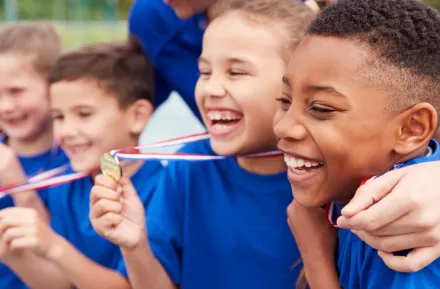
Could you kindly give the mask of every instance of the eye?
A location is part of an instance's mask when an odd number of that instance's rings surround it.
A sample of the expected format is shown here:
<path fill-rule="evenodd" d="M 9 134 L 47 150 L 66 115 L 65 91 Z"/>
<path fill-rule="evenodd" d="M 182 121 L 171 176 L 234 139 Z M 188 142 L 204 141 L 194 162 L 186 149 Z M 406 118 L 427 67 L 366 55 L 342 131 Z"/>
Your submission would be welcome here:
<path fill-rule="evenodd" d="M 85 111 L 81 111 L 77 114 L 82 118 L 87 118 L 91 116 L 92 116 L 92 112 Z"/>
<path fill-rule="evenodd" d="M 13 87 L 9 89 L 9 93 L 14 96 L 18 96 L 25 92 L 25 89 L 21 87 Z"/>
<path fill-rule="evenodd" d="M 60 121 L 64 119 L 64 116 L 60 114 L 52 114 L 51 116 L 54 121 Z"/>
<path fill-rule="evenodd" d="M 328 119 L 332 117 L 335 112 L 337 112 L 337 110 L 333 108 L 326 106 L 317 104 L 313 104 L 310 108 L 310 112 L 312 115 L 313 116 L 318 119 Z"/>
<path fill-rule="evenodd" d="M 284 96 L 284 93 L 281 97 L 277 98 L 276 97 L 276 101 L 280 103 L 280 107 L 285 110 L 288 110 L 289 109 L 291 104 L 291 100 L 288 98 Z"/>
<path fill-rule="evenodd" d="M 226 73 L 228 73 L 230 77 L 236 78 L 242 76 L 247 75 L 247 73 L 243 71 L 237 70 L 230 70 Z"/>

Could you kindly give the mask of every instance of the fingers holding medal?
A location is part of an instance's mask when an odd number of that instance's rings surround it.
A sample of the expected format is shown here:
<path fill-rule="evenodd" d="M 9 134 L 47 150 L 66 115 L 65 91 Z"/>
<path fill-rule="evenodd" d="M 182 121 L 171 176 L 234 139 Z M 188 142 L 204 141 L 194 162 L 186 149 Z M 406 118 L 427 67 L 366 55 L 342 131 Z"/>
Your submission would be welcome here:
<path fill-rule="evenodd" d="M 119 182 L 122 176 L 122 170 L 119 161 L 116 156 L 112 156 L 108 153 L 105 153 L 101 158 L 100 163 L 100 167 L 103 174 L 108 177 L 112 178 L 115 182 Z"/>

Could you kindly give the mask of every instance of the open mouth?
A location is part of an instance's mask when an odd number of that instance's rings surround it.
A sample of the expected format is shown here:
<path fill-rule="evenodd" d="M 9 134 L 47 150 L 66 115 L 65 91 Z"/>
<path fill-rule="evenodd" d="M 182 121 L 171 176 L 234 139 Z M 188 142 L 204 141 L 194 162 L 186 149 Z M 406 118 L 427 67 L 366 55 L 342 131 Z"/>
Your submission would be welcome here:
<path fill-rule="evenodd" d="M 313 177 L 317 172 L 321 168 L 324 166 L 323 162 L 291 156 L 286 154 L 284 157 L 285 162 L 288 167 L 288 177 L 291 183 L 306 181 Z"/>
<path fill-rule="evenodd" d="M 225 110 L 211 110 L 207 112 L 207 117 L 209 120 L 210 133 L 216 135 L 223 135 L 228 134 L 236 128 L 243 118 L 242 114 L 235 111 Z"/>
<path fill-rule="evenodd" d="M 28 116 L 26 115 L 24 115 L 22 116 L 10 118 L 6 118 L 2 121 L 7 125 L 10 126 L 15 127 L 20 125 L 28 119 Z"/>
<path fill-rule="evenodd" d="M 70 156 L 75 157 L 82 154 L 86 153 L 91 147 L 91 144 L 83 144 L 85 145 L 81 145 L 65 146 L 64 148 L 69 154 Z"/>

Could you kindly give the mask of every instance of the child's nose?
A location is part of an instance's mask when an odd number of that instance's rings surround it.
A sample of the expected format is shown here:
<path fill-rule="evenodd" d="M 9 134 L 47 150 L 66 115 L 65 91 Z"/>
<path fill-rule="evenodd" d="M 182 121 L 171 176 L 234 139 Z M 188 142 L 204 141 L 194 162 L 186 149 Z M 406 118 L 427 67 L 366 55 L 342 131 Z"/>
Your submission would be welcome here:
<path fill-rule="evenodd" d="M 0 97 L 0 112 L 5 113 L 14 111 L 16 106 L 15 103 L 15 102 L 12 98 L 5 95 L 1 96 Z"/>
<path fill-rule="evenodd" d="M 221 80 L 213 75 L 210 79 L 206 81 L 204 87 L 204 91 L 206 96 L 215 97 L 222 97 L 226 95 L 226 90 Z"/>
<path fill-rule="evenodd" d="M 63 122 L 62 123 L 57 125 L 59 127 L 56 130 L 61 138 L 66 138 L 71 137 L 76 135 L 78 131 L 74 121 L 70 120 L 65 118 Z"/>
<path fill-rule="evenodd" d="M 295 141 L 302 140 L 307 136 L 307 131 L 306 129 L 297 116 L 293 109 L 289 109 L 274 125 L 274 131 L 277 138 L 280 139 Z"/>

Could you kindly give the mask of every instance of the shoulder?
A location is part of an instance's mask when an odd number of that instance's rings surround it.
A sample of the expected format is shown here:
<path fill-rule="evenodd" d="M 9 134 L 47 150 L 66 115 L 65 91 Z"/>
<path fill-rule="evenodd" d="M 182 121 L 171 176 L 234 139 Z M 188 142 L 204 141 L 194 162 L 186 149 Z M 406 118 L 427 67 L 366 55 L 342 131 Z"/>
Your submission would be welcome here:
<path fill-rule="evenodd" d="M 430 288 L 435 288 L 440 282 L 440 259 L 436 260 L 429 266 L 419 272 L 411 273 L 405 273 L 394 271 L 387 267 L 379 256 L 377 250 L 367 245 L 355 235 L 350 232 L 346 232 L 345 243 L 337 264 L 346 263 L 341 269 L 341 285 L 345 288 L 378 289 L 382 288 L 397 289 L 405 288 L 407 289 Z"/>

